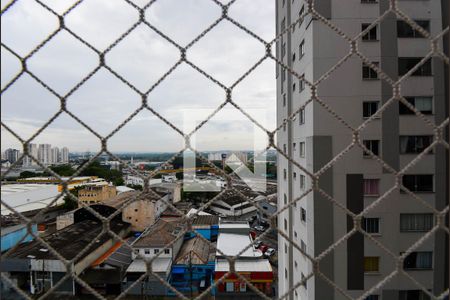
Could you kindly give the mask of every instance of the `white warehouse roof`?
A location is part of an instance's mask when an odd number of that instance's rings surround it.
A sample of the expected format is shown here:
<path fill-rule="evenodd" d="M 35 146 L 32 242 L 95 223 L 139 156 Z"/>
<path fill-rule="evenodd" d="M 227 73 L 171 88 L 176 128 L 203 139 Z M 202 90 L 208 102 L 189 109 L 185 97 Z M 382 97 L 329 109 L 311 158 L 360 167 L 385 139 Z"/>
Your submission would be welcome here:
<path fill-rule="evenodd" d="M 8 184 L 1 186 L 1 198 L 3 202 L 12 207 L 19 212 L 25 212 L 44 208 L 53 201 L 59 194 L 57 185 L 41 184 Z M 3 205 L 1 205 L 1 214 L 6 215 L 12 212 Z M 62 197 L 53 205 L 62 203 L 63 201 Z"/>

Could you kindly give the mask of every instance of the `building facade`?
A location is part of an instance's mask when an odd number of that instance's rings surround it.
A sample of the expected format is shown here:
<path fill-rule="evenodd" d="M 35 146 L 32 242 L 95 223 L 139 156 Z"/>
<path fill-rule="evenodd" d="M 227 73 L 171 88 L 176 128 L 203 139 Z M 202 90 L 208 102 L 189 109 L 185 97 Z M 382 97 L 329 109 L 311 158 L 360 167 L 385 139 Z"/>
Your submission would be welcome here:
<path fill-rule="evenodd" d="M 395 184 L 395 176 L 358 146 L 350 149 L 319 177 L 319 188 L 357 215 L 389 190 L 383 201 L 367 213 L 362 221 L 362 228 L 376 240 L 399 256 L 435 225 L 432 211 L 408 194 L 397 189 L 391 189 Z M 336 118 L 317 101 L 308 102 L 313 94 L 307 84 L 277 65 L 277 123 L 281 124 L 293 113 L 299 110 L 298 114 L 277 133 L 278 148 L 312 173 L 317 172 L 352 143 L 352 131 Z M 353 223 L 344 212 L 318 191 L 308 192 L 312 184 L 310 176 L 278 154 L 278 209 L 302 197 L 278 217 L 278 227 L 307 254 L 316 257 L 331 246 L 353 228 Z M 285 32 L 277 41 L 277 58 L 309 82 L 315 82 L 349 53 L 350 47 L 347 41 L 320 20 L 308 14 L 308 1 L 300 0 L 276 1 L 276 21 L 277 33 Z M 357 56 L 353 55 L 321 81 L 316 90 L 317 97 L 353 128 L 357 128 L 392 97 L 392 86 L 369 67 Z M 358 134 L 364 145 L 396 171 L 403 168 L 433 142 L 433 130 L 404 105 L 396 100 Z M 395 261 L 371 240 L 358 233 L 337 246 L 320 261 L 320 271 L 352 297 L 358 297 L 395 270 Z M 430 41 L 392 13 L 358 39 L 358 50 L 396 82 L 430 52 Z M 406 100 L 435 124 L 440 125 L 446 118 L 446 102 L 448 98 L 448 78 L 444 81 L 444 64 L 441 59 L 432 57 L 402 82 L 401 91 Z M 311 262 L 295 247 L 280 235 L 279 240 L 279 296 L 289 291 L 288 299 L 342 299 L 342 295 L 317 275 L 295 289 L 289 290 L 313 271 Z M 402 184 L 430 205 L 441 211 L 448 203 L 447 154 L 444 148 L 438 146 L 405 172 Z M 448 253 L 444 233 L 435 233 L 405 259 L 404 270 L 437 296 L 448 287 Z M 356 36 L 389 9 L 389 0 L 370 1 L 315 0 L 315 10 L 350 37 Z M 399 8 L 435 37 L 448 23 L 448 3 L 444 1 L 398 1 Z M 372 295 L 370 299 L 426 299 L 423 292 L 406 277 L 398 275 Z M 306 16 L 284 32 L 292 24 L 302 15 Z M 438 43 L 442 50 L 443 42 Z"/>
<path fill-rule="evenodd" d="M 28 143 L 28 154 L 32 156 L 36 159 L 38 159 L 38 149 L 37 144 L 30 143 L 29 145 Z M 26 156 L 23 160 L 23 166 L 26 167 L 35 166 L 36 164 L 30 157 Z"/>
<path fill-rule="evenodd" d="M 52 163 L 52 158 L 51 145 L 49 144 L 40 144 L 38 150 L 38 158 L 41 163 L 45 165 L 48 165 Z"/>

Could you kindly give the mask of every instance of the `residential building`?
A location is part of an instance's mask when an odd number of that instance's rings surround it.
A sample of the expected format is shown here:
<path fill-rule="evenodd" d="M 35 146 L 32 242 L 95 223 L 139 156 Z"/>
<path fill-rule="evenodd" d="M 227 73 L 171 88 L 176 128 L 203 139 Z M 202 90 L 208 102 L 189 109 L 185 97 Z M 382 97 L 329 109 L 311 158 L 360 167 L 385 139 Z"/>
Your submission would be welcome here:
<path fill-rule="evenodd" d="M 153 295 L 164 296 L 168 294 L 168 290 L 166 286 L 162 284 L 154 275 L 150 275 L 147 280 L 135 285 L 130 289 L 128 289 L 133 283 L 147 271 L 146 263 L 139 255 L 146 258 L 154 258 L 152 262 L 152 271 L 164 280 L 168 280 L 170 274 L 173 261 L 178 254 L 183 243 L 184 230 L 186 225 L 178 220 L 165 221 L 160 219 L 154 224 L 142 235 L 133 243 L 133 250 L 132 257 L 133 261 L 128 267 L 123 281 L 122 290 L 127 290 L 127 294 L 132 295 Z"/>
<path fill-rule="evenodd" d="M 37 144 L 31 143 L 29 143 L 28 146 L 28 154 L 32 156 L 37 160 L 38 158 L 38 148 Z M 36 164 L 36 162 L 32 160 L 31 159 L 29 156 L 25 156 L 23 160 L 23 166 L 26 167 L 35 166 Z"/>
<path fill-rule="evenodd" d="M 19 158 L 20 154 L 20 151 L 16 149 L 9 148 L 7 149 L 6 149 L 4 153 L 5 159 L 9 161 L 11 164 L 16 162 Z"/>
<path fill-rule="evenodd" d="M 41 163 L 45 165 L 49 165 L 52 164 L 52 158 L 51 145 L 49 144 L 40 144 L 38 150 L 38 158 Z"/>
<path fill-rule="evenodd" d="M 351 144 L 354 139 L 353 132 L 327 110 L 331 109 L 351 127 L 357 128 L 392 98 L 392 86 L 355 54 L 333 69 L 351 50 L 350 43 L 318 18 L 308 14 L 308 0 L 276 1 L 276 33 L 284 32 L 277 42 L 277 58 L 310 82 L 316 82 L 330 70 L 317 87 L 317 96 L 327 107 L 314 100 L 303 107 L 312 97 L 311 90 L 306 83 L 277 64 L 277 124 L 281 124 L 299 109 L 298 114 L 277 132 L 277 144 L 284 153 L 312 173 L 316 173 Z M 372 119 L 358 135 L 370 153 L 355 145 L 321 173 L 318 188 L 357 215 L 395 185 L 394 175 L 370 156 L 377 155 L 394 170 L 401 170 L 429 145 L 434 135 L 433 129 L 407 107 L 395 100 L 377 117 Z M 307 254 L 317 257 L 353 228 L 353 223 L 344 211 L 317 190 L 307 193 L 313 183 L 307 173 L 290 162 L 282 155 L 278 156 L 278 210 L 295 200 L 296 202 L 278 216 L 278 227 Z M 336 247 L 320 260 L 320 271 L 351 297 L 359 297 L 395 270 L 395 262 L 389 254 L 359 232 Z M 366 232 L 398 256 L 409 248 L 434 225 L 432 211 L 406 193 L 394 189 L 366 214 L 362 224 Z M 394 14 L 390 13 L 358 40 L 358 51 L 395 81 L 399 79 L 430 52 L 430 41 Z M 444 75 L 444 61 L 438 57 L 432 57 L 401 83 L 401 93 L 410 104 L 420 111 L 434 124 L 439 125 L 448 117 L 448 79 Z M 342 295 L 319 276 L 314 276 L 294 289 L 290 289 L 314 271 L 310 261 L 286 239 L 279 237 L 279 246 L 278 265 L 279 296 L 289 291 L 287 299 L 343 299 Z M 404 173 L 402 184 L 436 209 L 441 210 L 448 204 L 448 152 L 438 145 Z M 436 233 L 422 243 L 406 260 L 405 270 L 432 293 L 439 296 L 448 286 L 448 253 L 444 233 Z M 344 1 L 340 0 L 315 1 L 314 9 L 348 36 L 355 37 L 391 7 L 389 0 Z M 434 37 L 448 24 L 448 1 L 419 1 L 395 1 L 400 10 L 417 22 Z M 396 276 L 384 284 L 370 299 L 422 299 L 424 292 L 405 276 Z M 437 46 L 444 50 L 442 41 L 438 39 Z M 288 27 L 305 14 L 294 26 Z M 294 91 L 294 83 L 300 87 Z"/>
<path fill-rule="evenodd" d="M 64 164 L 70 163 L 69 162 L 69 149 L 67 147 L 63 147 L 61 150 L 60 155 L 60 162 Z"/>
<path fill-rule="evenodd" d="M 52 147 L 51 150 L 51 158 L 50 160 L 52 164 L 56 164 L 60 162 L 60 151 L 58 147 Z"/>
<path fill-rule="evenodd" d="M 94 204 L 100 202 L 105 202 L 117 195 L 117 191 L 115 186 L 107 183 L 108 182 L 103 182 L 99 184 L 86 184 L 83 188 L 78 191 L 78 200 L 87 204 Z"/>

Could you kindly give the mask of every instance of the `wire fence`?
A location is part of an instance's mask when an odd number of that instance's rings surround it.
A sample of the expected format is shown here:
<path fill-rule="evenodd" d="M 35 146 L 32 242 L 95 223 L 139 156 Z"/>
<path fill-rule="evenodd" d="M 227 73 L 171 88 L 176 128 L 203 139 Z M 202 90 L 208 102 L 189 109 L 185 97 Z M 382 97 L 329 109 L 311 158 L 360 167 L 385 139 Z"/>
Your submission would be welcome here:
<path fill-rule="evenodd" d="M 354 299 L 343 287 L 339 286 L 319 269 L 321 260 L 358 231 L 375 244 L 396 262 L 394 270 L 373 286 L 366 289 L 357 299 L 363 299 L 380 290 L 399 273 L 405 276 L 419 289 L 433 299 L 443 299 L 449 296 L 448 289 L 441 294 L 435 295 L 403 268 L 403 262 L 407 256 L 439 231 L 450 234 L 445 219 L 450 207 L 439 210 L 402 184 L 402 176 L 425 156 L 439 146 L 449 150 L 445 136 L 449 123 L 448 116 L 441 124 L 436 124 L 402 97 L 401 84 L 430 58 L 439 59 L 448 66 L 449 58 L 440 47 L 443 36 L 449 33 L 448 26 L 434 37 L 400 9 L 397 0 L 390 0 L 388 9 L 357 36 L 349 36 L 331 21 L 320 14 L 313 1 L 307 1 L 305 12 L 268 42 L 229 15 L 228 11 L 236 0 L 225 3 L 215 0 L 210 0 L 221 9 L 222 15 L 185 46 L 172 39 L 148 20 L 144 14 L 157 0 L 149 1 L 145 6 L 139 6 L 130 0 L 123 0 L 138 13 L 139 17 L 132 25 L 102 52 L 66 25 L 65 18 L 78 8 L 84 1 L 77 1 L 62 13 L 56 12 L 53 8 L 39 0 L 33 1 L 59 19 L 59 26 L 26 55 L 22 57 L 2 41 L 2 47 L 20 61 L 21 69 L 1 90 L 2 94 L 15 85 L 19 78 L 26 74 L 61 101 L 59 110 L 28 139 L 24 139 L 2 120 L 2 127 L 23 145 L 23 153 L 2 176 L 2 180 L 27 157 L 61 182 L 63 190 L 56 199 L 34 217 L 28 218 L 3 201 L 1 203 L 27 224 L 28 233 L 60 261 L 66 268 L 65 276 L 43 294 L 39 295 L 39 300 L 48 297 L 67 279 L 72 278 L 96 298 L 106 298 L 83 280 L 73 269 L 73 264 L 102 236 L 107 235 L 132 250 L 132 246 L 110 228 L 110 221 L 129 205 L 149 195 L 159 198 L 169 207 L 182 216 L 180 222 L 186 225 L 175 240 L 164 247 L 169 248 L 189 232 L 196 232 L 198 237 L 213 247 L 217 247 L 192 229 L 192 221 L 197 215 L 216 201 L 225 197 L 231 190 L 245 201 L 252 203 L 259 211 L 264 212 L 260 205 L 233 186 L 233 177 L 204 158 L 190 143 L 192 136 L 226 105 L 231 105 L 240 111 L 253 123 L 266 133 L 269 141 L 265 150 L 275 149 L 279 157 L 283 158 L 306 174 L 313 184 L 298 198 L 289 200 L 288 204 L 279 207 L 271 217 L 270 228 L 306 257 L 313 267 L 313 271 L 290 287 L 286 293 L 279 295 L 279 299 L 285 299 L 297 288 L 313 277 L 320 277 L 345 298 Z M 311 93 L 310 99 L 300 106 L 273 131 L 267 129 L 233 100 L 233 89 L 266 60 L 272 61 L 296 79 L 304 81 Z M 351 57 L 357 57 L 377 73 L 379 78 L 391 86 L 393 96 L 359 126 L 353 127 L 318 96 L 317 87 Z M 304 108 L 314 102 L 321 106 L 335 119 L 348 129 L 349 134 L 353 137 L 352 142 L 319 170 L 315 173 L 297 161 L 276 143 L 276 133 L 290 122 L 294 121 Z M 183 63 L 201 74 L 225 93 L 226 99 L 203 121 L 190 132 L 184 132 L 154 109 L 146 97 Z M 401 170 L 397 170 L 367 148 L 361 139 L 360 133 L 390 106 L 400 103 L 406 106 L 434 132 L 434 141 Z M 333 31 L 349 44 L 349 52 L 316 81 L 309 81 L 273 54 L 273 49 L 284 35 L 300 23 L 306 16 L 310 16 Z M 185 141 L 185 147 L 158 168 L 146 175 L 118 157 L 108 149 L 108 141 L 141 111 L 149 111 L 180 135 Z M 353 148 L 360 148 L 369 156 L 395 177 L 392 187 L 388 189 L 370 205 L 357 215 L 318 186 L 320 177 Z M 193 215 L 187 216 L 170 202 L 160 197 L 149 185 L 149 179 L 154 177 L 163 168 L 170 164 L 186 150 L 193 151 L 204 164 L 208 165 L 227 180 L 227 187 L 204 205 Z M 318 256 L 313 256 L 288 236 L 277 224 L 277 217 L 313 192 L 318 192 L 340 210 L 353 219 L 354 227 Z M 190 60 L 188 55 L 191 48 L 219 24 L 229 22 L 258 42 L 265 51 L 265 55 L 228 87 Z M 141 105 L 109 134 L 103 137 L 67 108 L 67 101 L 100 70 L 106 70 L 141 97 Z M 401 255 L 394 253 L 373 236 L 364 231 L 361 224 L 363 217 L 377 206 L 396 190 L 401 190 L 433 212 L 436 224 Z M 397 80 L 393 79 L 383 71 L 381 67 L 372 63 L 357 47 L 357 41 L 391 14 L 404 21 L 429 41 L 430 51 L 418 64 Z M 147 27 L 179 50 L 179 59 L 147 90 L 140 89 L 108 65 L 105 59 L 110 51 L 120 43 L 141 24 Z M 107 154 L 144 181 L 144 189 L 114 212 L 106 218 L 70 193 L 68 187 L 70 180 L 77 176 L 102 154 Z M 102 149 L 86 162 L 68 179 L 63 178 L 30 154 L 28 145 L 62 114 L 66 114 L 99 139 Z M 85 248 L 72 259 L 66 259 L 43 238 L 32 231 L 32 224 L 62 197 L 69 197 L 103 222 L 103 229 Z M 61 32 L 65 32 L 97 54 L 98 65 L 80 80 L 65 94 L 59 93 L 31 70 L 26 63 Z M 209 297 L 212 289 L 234 274 L 262 299 L 271 299 L 244 276 L 235 270 L 235 261 L 253 244 L 249 244 L 238 254 L 231 257 L 216 249 L 218 253 L 226 257 L 231 270 L 195 298 Z M 140 254 L 136 255 L 146 263 L 147 272 L 119 294 L 116 299 L 124 298 L 129 291 L 150 276 L 158 280 L 178 297 L 184 299 L 188 297 L 170 285 L 170 283 L 152 270 L 152 262 L 162 255 L 162 251 L 150 259 Z M 2 281 L 12 286 L 14 290 L 27 299 L 34 297 L 24 290 L 2 272 Z M 13 0 L 4 6 L 1 12 L 2 18 L 19 1 Z M 7 259 L 19 246 L 19 244 L 2 254 L 2 260 Z M 270 231 L 265 231 L 257 240 L 263 239 Z M 279 282 L 283 282 L 283 277 L 278 277 Z"/>

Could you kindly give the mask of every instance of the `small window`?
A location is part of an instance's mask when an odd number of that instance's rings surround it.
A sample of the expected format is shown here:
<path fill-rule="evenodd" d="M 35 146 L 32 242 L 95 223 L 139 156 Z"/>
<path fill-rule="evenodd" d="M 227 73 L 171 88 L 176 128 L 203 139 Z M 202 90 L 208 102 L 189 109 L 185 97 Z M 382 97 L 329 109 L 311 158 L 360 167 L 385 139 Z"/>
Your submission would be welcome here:
<path fill-rule="evenodd" d="M 408 300 L 412 299 L 423 300 L 430 300 L 430 298 L 424 291 L 420 290 L 400 290 L 399 293 L 399 300 Z"/>
<path fill-rule="evenodd" d="M 301 125 L 305 123 L 305 108 L 304 108 L 300 110 L 299 113 L 299 124 Z"/>
<path fill-rule="evenodd" d="M 369 4 L 372 3 L 378 3 L 378 1 L 376 0 L 361 0 L 361 3 Z"/>
<path fill-rule="evenodd" d="M 299 149 L 300 157 L 305 157 L 305 142 L 300 142 L 299 145 Z"/>
<path fill-rule="evenodd" d="M 295 51 L 294 53 L 293 51 L 292 57 L 292 61 L 295 61 L 296 55 Z M 296 26 L 292 27 L 295 28 L 295 27 Z"/>
<path fill-rule="evenodd" d="M 281 24 L 281 30 L 282 32 L 285 28 L 285 24 L 286 22 L 285 18 L 283 18 Z"/>
<path fill-rule="evenodd" d="M 285 269 L 285 278 L 289 277 L 288 276 L 288 273 L 286 267 Z"/>
<path fill-rule="evenodd" d="M 364 179 L 363 182 L 363 191 L 365 196 L 378 196 L 379 194 L 379 179 Z"/>
<path fill-rule="evenodd" d="M 293 177 L 295 181 L 297 176 L 296 172 L 293 172 Z"/>
<path fill-rule="evenodd" d="M 296 83 L 293 83 L 292 88 L 293 91 L 297 90 L 296 89 Z"/>
<path fill-rule="evenodd" d="M 157 249 L 154 249 L 154 254 L 160 253 L 158 252 L 161 250 Z"/>
<path fill-rule="evenodd" d="M 403 76 L 416 66 L 423 59 L 419 57 L 406 57 L 408 58 L 403 57 L 398 59 L 398 72 L 399 76 Z M 432 76 L 432 74 L 431 59 L 428 59 L 428 60 L 418 67 L 411 75 L 412 76 Z"/>
<path fill-rule="evenodd" d="M 288 220 L 284 219 L 284 230 L 287 231 L 287 226 L 288 228 L 287 224 L 287 221 Z"/>
<path fill-rule="evenodd" d="M 300 59 L 304 56 L 305 52 L 305 42 L 306 41 L 302 40 L 299 46 L 299 59 Z"/>
<path fill-rule="evenodd" d="M 299 28 L 303 22 L 304 18 L 304 15 L 303 17 L 305 10 L 305 8 L 303 4 L 299 12 Z"/>
<path fill-rule="evenodd" d="M 296 270 L 298 268 L 298 264 L 297 261 L 294 261 L 294 266 Z"/>
<path fill-rule="evenodd" d="M 377 72 L 368 65 L 364 63 L 363 62 L 362 73 L 362 78 L 368 80 L 374 79 L 378 79 L 378 75 Z M 380 63 L 376 62 L 370 62 L 374 65 L 378 67 Z"/>
<path fill-rule="evenodd" d="M 305 88 L 305 81 L 303 79 L 299 79 L 299 92 L 302 92 Z M 305 76 L 306 75 L 302 74 L 302 78 L 305 78 Z"/>
<path fill-rule="evenodd" d="M 170 249 L 165 249 L 164 252 L 166 254 L 170 254 Z"/>
<path fill-rule="evenodd" d="M 287 106 L 286 105 L 286 94 L 283 94 L 283 107 Z"/>
<path fill-rule="evenodd" d="M 296 151 L 296 143 L 293 143 L 293 151 Z"/>
<path fill-rule="evenodd" d="M 403 266 L 405 270 L 416 270 L 425 269 L 427 270 L 432 269 L 432 254 L 431 250 L 426 252 L 413 252 L 408 255 L 404 260 Z"/>
<path fill-rule="evenodd" d="M 397 36 L 400 38 L 424 38 L 424 37 L 421 33 L 410 26 L 409 24 L 402 20 L 398 20 L 397 23 Z M 430 32 L 430 21 L 428 20 L 414 20 L 417 24 L 418 25 L 424 29 L 425 31 Z"/>
<path fill-rule="evenodd" d="M 300 209 L 301 221 L 306 222 L 306 210 L 303 208 Z"/>
<path fill-rule="evenodd" d="M 144 252 L 146 254 L 150 254 L 150 249 L 145 249 Z"/>
<path fill-rule="evenodd" d="M 281 48 L 282 46 L 281 50 L 282 58 L 284 58 L 286 54 L 286 44 L 287 43 L 283 42 Z"/>
<path fill-rule="evenodd" d="M 306 290 L 307 288 L 307 280 L 304 279 L 306 278 L 303 273 L 301 273 L 301 279 L 302 281 L 305 280 L 302 285 L 303 285 Z"/>
<path fill-rule="evenodd" d="M 379 227 L 379 223 L 380 219 L 378 218 L 364 218 L 362 223 L 362 227 L 367 233 L 374 234 L 380 233 Z"/>
<path fill-rule="evenodd" d="M 374 155 L 379 156 L 379 141 L 377 140 L 364 140 L 363 143 L 366 148 L 371 151 Z M 363 151 L 363 156 L 367 157 L 371 157 L 369 155 L 369 152 Z"/>
<path fill-rule="evenodd" d="M 294 237 L 297 238 L 297 233 L 298 232 L 294 231 Z"/>
<path fill-rule="evenodd" d="M 284 252 L 287 253 L 288 251 L 288 247 L 286 243 L 284 245 Z"/>
<path fill-rule="evenodd" d="M 376 113 L 378 109 L 379 103 L 378 101 L 366 101 L 368 102 L 363 102 L 363 118 L 368 118 L 375 114 Z"/>
<path fill-rule="evenodd" d="M 404 175 L 403 178 L 403 185 L 408 189 L 413 192 L 433 192 L 433 175 L 427 175 L 429 174 L 425 175 Z"/>
<path fill-rule="evenodd" d="M 432 97 L 426 96 L 418 96 L 414 97 L 405 97 L 405 100 L 412 105 L 415 109 L 419 111 L 423 114 L 432 114 L 433 108 L 433 104 Z M 414 114 L 414 111 L 410 109 L 404 104 L 401 102 L 399 102 L 399 114 L 403 115 Z"/>
<path fill-rule="evenodd" d="M 364 257 L 364 272 L 367 273 L 379 272 L 379 257 Z"/>
<path fill-rule="evenodd" d="M 407 154 L 414 153 L 414 154 L 423 152 L 427 147 L 431 145 L 433 138 L 433 136 L 400 136 L 400 153 L 403 154 Z"/>
<path fill-rule="evenodd" d="M 305 183 L 306 179 L 305 175 L 300 175 L 300 189 L 303 190 L 305 189 L 306 181 Z"/>
<path fill-rule="evenodd" d="M 286 144 L 283 144 L 283 152 L 286 153 L 287 153 L 287 148 Z"/>
<path fill-rule="evenodd" d="M 377 41 L 377 27 L 376 25 L 370 29 L 367 33 L 362 36 L 362 40 L 365 41 Z M 366 30 L 371 24 L 365 23 L 361 26 L 362 31 Z"/>
<path fill-rule="evenodd" d="M 306 245 L 302 239 L 301 241 L 301 245 L 300 246 L 301 250 L 305 253 L 307 253 L 307 249 Z"/>
<path fill-rule="evenodd" d="M 284 195 L 284 203 L 286 206 L 287 202 L 287 197 L 285 193 Z"/>
<path fill-rule="evenodd" d="M 379 295 L 370 295 L 366 297 L 365 300 L 379 300 Z"/>
<path fill-rule="evenodd" d="M 285 181 L 287 178 L 287 173 L 286 169 L 283 170 L 283 175 Z"/>
<path fill-rule="evenodd" d="M 429 213 L 420 213 L 416 214 L 400 214 L 400 232 L 425 232 L 431 230 L 433 226 L 434 221 L 433 220 L 433 214 Z"/>

